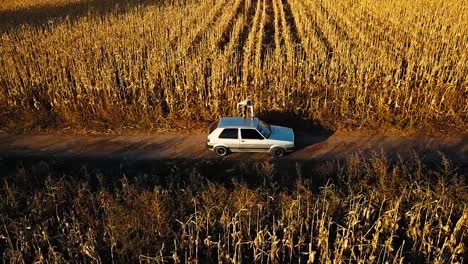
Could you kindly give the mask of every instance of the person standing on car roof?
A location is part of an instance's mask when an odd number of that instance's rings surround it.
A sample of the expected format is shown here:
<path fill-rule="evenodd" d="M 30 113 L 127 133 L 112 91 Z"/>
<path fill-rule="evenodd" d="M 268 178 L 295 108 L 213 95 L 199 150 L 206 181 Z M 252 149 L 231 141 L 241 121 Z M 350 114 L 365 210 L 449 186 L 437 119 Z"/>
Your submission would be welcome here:
<path fill-rule="evenodd" d="M 250 110 L 251 118 L 255 117 L 254 116 L 253 104 L 253 100 L 249 97 L 242 101 L 237 104 L 237 109 L 241 111 L 241 114 L 243 118 L 246 118 L 247 114 L 247 110 L 249 109 Z"/>

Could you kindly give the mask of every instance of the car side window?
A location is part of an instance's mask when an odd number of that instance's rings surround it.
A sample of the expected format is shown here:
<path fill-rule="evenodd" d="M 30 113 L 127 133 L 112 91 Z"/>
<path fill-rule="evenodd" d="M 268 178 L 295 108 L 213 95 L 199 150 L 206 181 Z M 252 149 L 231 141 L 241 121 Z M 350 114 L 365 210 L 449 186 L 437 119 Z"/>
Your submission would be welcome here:
<path fill-rule="evenodd" d="M 238 139 L 238 130 L 237 128 L 235 129 L 225 129 L 220 133 L 219 138 L 228 139 Z"/>
<path fill-rule="evenodd" d="M 241 129 L 241 135 L 242 139 L 264 139 L 264 137 L 257 131 L 253 129 Z"/>

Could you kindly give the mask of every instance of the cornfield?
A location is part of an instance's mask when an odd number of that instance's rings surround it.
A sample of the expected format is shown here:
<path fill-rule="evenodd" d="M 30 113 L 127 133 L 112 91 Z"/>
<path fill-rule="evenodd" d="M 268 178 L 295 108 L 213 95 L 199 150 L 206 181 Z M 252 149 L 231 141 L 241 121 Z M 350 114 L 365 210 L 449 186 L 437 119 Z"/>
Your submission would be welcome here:
<path fill-rule="evenodd" d="M 9 263 L 85 263 L 344 263 L 463 263 L 466 259 L 466 249 L 468 217 L 466 179 L 454 165 L 446 159 L 432 165 L 415 158 L 389 162 L 384 156 L 376 155 L 369 159 L 354 154 L 343 161 L 330 161 L 313 164 L 296 163 L 287 168 L 278 163 L 257 163 L 215 164 L 207 162 L 202 164 L 169 162 L 158 164 L 151 163 L 150 168 L 135 164 L 133 169 L 127 164 L 113 165 L 113 171 L 91 168 L 89 164 L 73 171 L 63 169 L 75 166 L 73 161 L 59 165 L 60 161 L 36 162 L 0 161 L 2 175 L 0 198 L 0 258 Z M 223 172 L 211 173 L 219 167 L 224 167 Z"/>
<path fill-rule="evenodd" d="M 235 103 L 248 95 L 255 100 L 257 114 L 266 116 L 275 112 L 290 113 L 335 128 L 362 128 L 393 127 L 399 129 L 460 128 L 465 132 L 468 119 L 468 3 L 464 0 L 435 0 L 341 1 L 277 0 L 117 1 L 122 4 L 113 11 L 112 1 L 103 1 L 109 12 L 93 11 L 99 0 L 78 7 L 87 9 L 77 15 L 76 1 L 55 0 L 51 4 L 62 7 L 63 14 L 35 23 L 24 18 L 29 13 L 21 11 L 37 8 L 32 2 L 24 1 L 6 1 L 1 7 L 2 16 L 25 22 L 14 25 L 4 20 L 0 42 L 0 125 L 47 126 L 63 125 L 86 128 L 135 126 L 149 128 L 160 128 L 172 125 L 210 121 L 222 116 L 236 114 Z M 40 1 L 41 10 L 47 13 L 47 1 Z"/>

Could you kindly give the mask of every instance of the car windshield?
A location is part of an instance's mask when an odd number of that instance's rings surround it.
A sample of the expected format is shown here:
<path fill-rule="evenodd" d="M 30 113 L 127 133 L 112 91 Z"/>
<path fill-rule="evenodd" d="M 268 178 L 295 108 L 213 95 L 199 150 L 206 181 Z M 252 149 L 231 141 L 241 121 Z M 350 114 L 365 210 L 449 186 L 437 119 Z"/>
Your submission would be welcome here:
<path fill-rule="evenodd" d="M 257 128 L 257 129 L 265 138 L 269 138 L 271 134 L 271 129 L 270 125 L 266 124 L 264 121 L 260 120 L 259 121 Z"/>

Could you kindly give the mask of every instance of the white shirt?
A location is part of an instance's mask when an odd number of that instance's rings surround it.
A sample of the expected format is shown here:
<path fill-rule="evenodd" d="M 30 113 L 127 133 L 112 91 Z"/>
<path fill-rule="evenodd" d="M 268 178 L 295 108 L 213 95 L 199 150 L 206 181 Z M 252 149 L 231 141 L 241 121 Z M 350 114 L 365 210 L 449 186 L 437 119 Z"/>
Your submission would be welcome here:
<path fill-rule="evenodd" d="M 252 118 L 254 116 L 253 105 L 253 100 L 249 98 L 247 99 L 246 99 L 242 101 L 237 104 L 237 109 L 239 109 L 243 107 L 246 107 L 250 109 L 251 114 Z"/>

